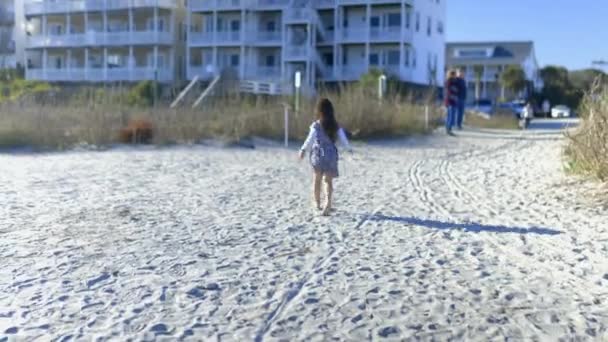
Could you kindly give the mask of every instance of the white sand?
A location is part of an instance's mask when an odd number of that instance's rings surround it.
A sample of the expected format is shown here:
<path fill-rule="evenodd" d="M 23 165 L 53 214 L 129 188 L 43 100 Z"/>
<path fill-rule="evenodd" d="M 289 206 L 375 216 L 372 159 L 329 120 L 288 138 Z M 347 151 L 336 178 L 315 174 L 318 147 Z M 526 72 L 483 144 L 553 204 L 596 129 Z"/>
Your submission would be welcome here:
<path fill-rule="evenodd" d="M 336 212 L 328 219 L 311 210 L 309 172 L 306 165 L 296 162 L 296 152 L 268 146 L 253 150 L 200 147 L 157 150 L 127 150 L 36 155 L 0 155 L 0 338 L 51 340 L 133 339 L 235 341 L 314 340 L 480 340 L 600 340 L 608 337 L 608 224 L 606 208 L 592 205 L 585 198 L 593 184 L 567 178 L 562 171 L 560 134 L 549 129 L 525 132 L 467 132 L 454 139 L 442 136 L 357 146 L 355 155 L 344 157 L 336 187 Z"/>

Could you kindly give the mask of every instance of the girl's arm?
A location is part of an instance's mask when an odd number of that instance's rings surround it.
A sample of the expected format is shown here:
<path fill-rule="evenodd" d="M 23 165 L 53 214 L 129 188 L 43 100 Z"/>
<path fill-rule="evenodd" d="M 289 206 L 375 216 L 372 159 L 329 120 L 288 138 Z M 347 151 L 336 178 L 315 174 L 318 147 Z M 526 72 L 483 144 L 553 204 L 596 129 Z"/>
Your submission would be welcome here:
<path fill-rule="evenodd" d="M 311 127 L 308 135 L 305 141 L 301 147 L 300 151 L 304 151 L 308 150 L 311 146 L 313 141 L 314 129 Z"/>
<path fill-rule="evenodd" d="M 341 143 L 347 150 L 352 151 L 352 149 L 346 136 L 345 132 L 341 127 L 338 131 L 338 137 Z"/>

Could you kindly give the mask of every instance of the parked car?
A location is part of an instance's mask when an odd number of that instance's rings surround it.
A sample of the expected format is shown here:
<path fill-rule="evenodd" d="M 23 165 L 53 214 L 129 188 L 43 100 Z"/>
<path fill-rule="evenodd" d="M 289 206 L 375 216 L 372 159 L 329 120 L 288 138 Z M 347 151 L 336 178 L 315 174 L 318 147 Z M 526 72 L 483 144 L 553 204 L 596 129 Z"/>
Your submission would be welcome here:
<path fill-rule="evenodd" d="M 471 110 L 480 112 L 488 114 L 492 114 L 493 110 L 493 104 L 491 100 L 487 99 L 478 99 L 480 100 L 475 100 L 473 103 L 468 106 L 467 107 L 468 110 Z"/>
<path fill-rule="evenodd" d="M 572 116 L 572 112 L 570 108 L 564 105 L 559 105 L 554 107 L 553 107 L 551 111 L 551 117 L 554 118 L 560 118 L 565 117 L 563 118 L 568 118 Z"/>

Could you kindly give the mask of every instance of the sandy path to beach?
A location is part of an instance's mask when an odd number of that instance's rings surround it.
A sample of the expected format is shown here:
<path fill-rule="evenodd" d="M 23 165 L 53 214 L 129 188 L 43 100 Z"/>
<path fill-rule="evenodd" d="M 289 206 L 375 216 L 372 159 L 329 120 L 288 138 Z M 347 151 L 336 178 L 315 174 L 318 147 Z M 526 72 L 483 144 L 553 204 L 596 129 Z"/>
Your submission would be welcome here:
<path fill-rule="evenodd" d="M 341 164 L 342 177 L 336 182 L 336 211 L 327 219 L 311 209 L 309 171 L 305 163 L 297 163 L 295 150 L 263 145 L 254 150 L 201 147 L 28 155 L 0 155 L 0 339 L 117 340 L 296 341 L 355 340 L 504 340 L 602 339 L 608 336 L 608 224 L 606 208 L 588 204 L 584 198 L 593 185 L 564 176 L 560 151 L 565 141 L 549 122 L 540 121 L 528 132 L 494 132 L 467 130 L 455 138 L 437 136 L 373 144 L 356 144 L 354 155 L 345 155 Z"/>

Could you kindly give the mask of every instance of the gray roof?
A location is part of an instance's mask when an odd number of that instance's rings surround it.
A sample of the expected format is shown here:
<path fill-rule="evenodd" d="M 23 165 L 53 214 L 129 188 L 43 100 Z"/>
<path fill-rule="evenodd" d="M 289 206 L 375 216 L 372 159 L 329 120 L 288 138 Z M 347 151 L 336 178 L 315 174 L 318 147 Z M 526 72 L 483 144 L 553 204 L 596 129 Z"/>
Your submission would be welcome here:
<path fill-rule="evenodd" d="M 489 42 L 448 42 L 446 45 L 446 64 L 450 66 L 455 65 L 486 64 L 521 64 L 530 56 L 534 58 L 534 43 L 531 41 Z M 457 49 L 473 49 L 476 48 L 484 48 L 492 49 L 491 57 L 459 57 L 454 54 Z"/>

